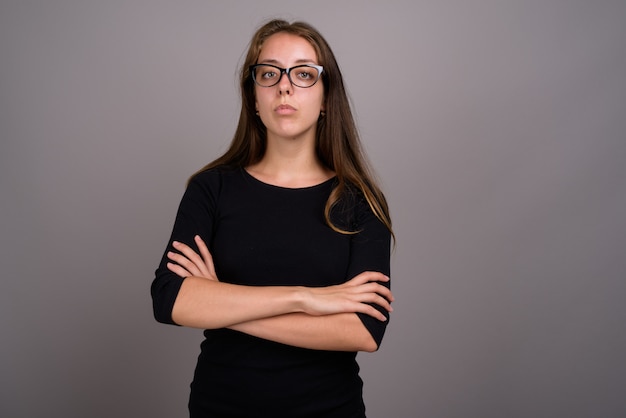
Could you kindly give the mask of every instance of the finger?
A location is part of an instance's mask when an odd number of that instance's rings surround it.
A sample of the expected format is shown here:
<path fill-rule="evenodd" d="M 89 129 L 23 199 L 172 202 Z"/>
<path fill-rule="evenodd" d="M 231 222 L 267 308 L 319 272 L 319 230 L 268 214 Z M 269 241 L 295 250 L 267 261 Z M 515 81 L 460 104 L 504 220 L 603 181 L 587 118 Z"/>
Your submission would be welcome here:
<path fill-rule="evenodd" d="M 392 293 L 389 288 L 376 282 L 368 282 L 358 286 L 351 286 L 346 289 L 349 294 L 357 295 L 364 294 L 378 295 L 383 297 L 390 302 L 394 301 L 394 297 Z"/>
<path fill-rule="evenodd" d="M 188 258 L 181 254 L 173 252 L 174 251 L 170 251 L 166 254 L 169 259 L 182 267 L 192 275 L 197 276 L 202 276 L 202 274 L 198 267 L 191 261 Z"/>
<path fill-rule="evenodd" d="M 211 254 L 207 246 L 200 236 L 196 235 L 194 238 L 199 250 L 203 260 L 209 274 L 216 277 L 213 259 Z"/>
<path fill-rule="evenodd" d="M 194 264 L 197 271 L 193 273 L 204 277 L 208 277 L 208 270 L 203 260 L 192 248 L 185 244 L 177 241 L 174 241 L 172 244 L 174 248 L 181 252 L 190 262 Z"/>
<path fill-rule="evenodd" d="M 369 280 L 367 281 L 387 282 L 391 279 L 386 275 L 381 272 L 375 271 L 366 271 L 365 273 L 364 271 L 364 276 Z"/>
<path fill-rule="evenodd" d="M 188 245 L 182 242 L 177 241 L 173 241 L 172 246 L 195 264 L 201 263 L 202 261 L 200 256 Z"/>
<path fill-rule="evenodd" d="M 389 302 L 393 302 L 395 299 L 393 295 L 393 294 L 389 288 L 383 285 L 381 285 L 377 283 L 371 283 L 368 285 L 373 285 L 371 288 L 373 292 L 386 298 Z"/>
<path fill-rule="evenodd" d="M 387 299 L 381 296 L 376 296 L 372 302 L 373 303 L 381 307 L 387 311 L 392 313 L 393 309 L 393 308 Z"/>
<path fill-rule="evenodd" d="M 391 304 L 386 298 L 378 294 L 374 293 L 366 293 L 358 297 L 358 301 L 362 303 L 372 303 L 377 305 L 389 312 L 393 311 Z"/>
<path fill-rule="evenodd" d="M 179 265 L 174 263 L 167 263 L 166 265 L 169 270 L 176 274 L 180 277 L 185 278 L 193 275 Z"/>
<path fill-rule="evenodd" d="M 394 301 L 395 299 L 392 293 L 388 284 L 389 280 L 390 280 L 388 276 L 382 275 L 383 276 L 377 275 L 367 277 L 371 278 L 378 278 L 383 280 L 374 281 L 370 281 L 362 286 L 367 286 L 368 291 L 372 291 L 382 295 L 390 301 Z"/>
<path fill-rule="evenodd" d="M 346 284 L 351 285 L 355 285 L 357 286 L 369 282 L 387 282 L 391 279 L 382 273 L 374 271 L 366 271 L 359 274 L 347 282 Z"/>
<path fill-rule="evenodd" d="M 373 306 L 362 303 L 361 302 L 355 311 L 355 312 L 359 312 L 370 316 L 383 322 L 387 321 L 387 317 L 375 308 Z"/>

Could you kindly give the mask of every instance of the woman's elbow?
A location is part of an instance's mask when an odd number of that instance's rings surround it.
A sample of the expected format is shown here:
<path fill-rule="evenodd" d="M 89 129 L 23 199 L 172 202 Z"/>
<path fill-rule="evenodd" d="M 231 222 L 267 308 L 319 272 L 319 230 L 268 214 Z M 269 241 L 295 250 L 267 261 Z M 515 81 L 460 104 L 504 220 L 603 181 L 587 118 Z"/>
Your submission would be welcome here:
<path fill-rule="evenodd" d="M 358 347 L 357 351 L 361 351 L 365 352 L 372 353 L 377 351 L 379 347 L 378 343 L 375 340 L 368 331 L 368 333 L 361 340 L 358 345 Z"/>
<path fill-rule="evenodd" d="M 171 311 L 166 309 L 162 309 L 158 304 L 154 303 L 153 308 L 153 315 L 155 320 L 160 323 L 173 325 L 177 325 L 173 319 L 171 313 Z"/>
<path fill-rule="evenodd" d="M 178 325 L 178 323 L 173 320 L 173 309 L 182 281 L 183 280 L 173 280 L 168 276 L 157 276 L 151 286 L 150 292 L 152 300 L 153 310 L 153 315 L 156 321 L 160 323 L 167 324 Z"/>
<path fill-rule="evenodd" d="M 170 301 L 171 297 L 167 297 L 164 293 L 158 292 L 153 292 L 152 295 L 153 315 L 155 320 L 160 323 L 167 324 L 177 325 L 172 316 L 172 302 Z"/>
<path fill-rule="evenodd" d="M 377 351 L 379 347 L 377 343 L 372 339 L 372 340 L 366 343 L 363 347 L 361 351 L 372 353 Z"/>

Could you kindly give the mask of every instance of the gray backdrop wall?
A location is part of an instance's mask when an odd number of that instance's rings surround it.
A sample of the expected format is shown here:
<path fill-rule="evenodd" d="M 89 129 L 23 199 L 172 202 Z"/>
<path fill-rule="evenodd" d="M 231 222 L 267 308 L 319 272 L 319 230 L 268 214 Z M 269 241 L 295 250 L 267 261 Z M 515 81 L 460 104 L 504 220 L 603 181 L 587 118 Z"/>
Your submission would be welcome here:
<path fill-rule="evenodd" d="M 388 334 L 379 353 L 360 355 L 370 417 L 626 417 L 626 311 L 623 300 L 626 293 L 626 3 L 622 1 L 460 1 L 249 1 L 231 2 L 144 0 L 83 1 L 3 0 L 0 4 L 0 192 L 1 280 L 0 417 L 185 417 L 188 388 L 201 336 L 200 331 L 158 325 L 152 318 L 148 287 L 169 233 L 187 176 L 224 150 L 234 130 L 238 108 L 235 75 L 250 36 L 260 23 L 273 16 L 307 20 L 317 26 L 331 43 L 343 69 L 367 150 L 383 183 L 392 208 L 398 240 L 393 259 L 393 287 L 398 298 Z"/>

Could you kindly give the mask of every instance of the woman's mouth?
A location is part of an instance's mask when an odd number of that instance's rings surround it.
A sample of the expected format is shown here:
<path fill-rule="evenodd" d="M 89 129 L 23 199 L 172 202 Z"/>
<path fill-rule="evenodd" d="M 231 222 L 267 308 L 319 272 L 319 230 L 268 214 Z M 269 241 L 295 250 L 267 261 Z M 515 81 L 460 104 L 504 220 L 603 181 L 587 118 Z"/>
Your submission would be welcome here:
<path fill-rule="evenodd" d="M 296 110 L 293 106 L 286 104 L 281 104 L 275 108 L 275 112 L 280 115 L 290 115 L 296 112 Z"/>

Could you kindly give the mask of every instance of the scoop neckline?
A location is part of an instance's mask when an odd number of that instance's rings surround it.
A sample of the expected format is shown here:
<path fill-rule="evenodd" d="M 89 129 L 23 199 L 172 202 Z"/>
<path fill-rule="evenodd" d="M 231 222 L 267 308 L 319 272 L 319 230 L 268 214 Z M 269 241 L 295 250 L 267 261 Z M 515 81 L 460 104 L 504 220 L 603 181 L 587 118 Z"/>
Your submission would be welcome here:
<path fill-rule="evenodd" d="M 310 186 L 300 187 L 291 187 L 281 186 L 265 182 L 259 179 L 250 173 L 243 167 L 241 167 L 241 171 L 243 172 L 245 176 L 257 183 L 266 187 L 282 190 L 291 191 L 301 191 L 315 189 L 323 186 L 334 181 L 336 179 L 336 175 L 334 175 L 328 179 L 324 181 Z"/>

